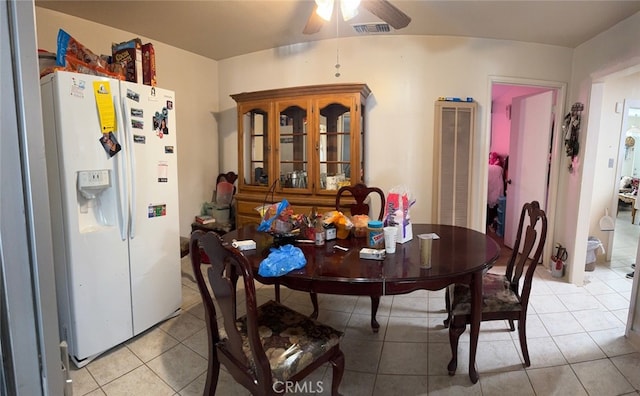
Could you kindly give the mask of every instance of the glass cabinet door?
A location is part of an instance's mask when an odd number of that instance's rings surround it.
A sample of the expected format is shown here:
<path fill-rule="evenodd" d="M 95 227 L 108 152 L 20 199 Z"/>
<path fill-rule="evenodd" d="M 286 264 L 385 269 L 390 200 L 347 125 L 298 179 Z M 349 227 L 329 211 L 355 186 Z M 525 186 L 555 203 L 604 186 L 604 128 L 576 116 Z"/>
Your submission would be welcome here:
<path fill-rule="evenodd" d="M 318 144 L 319 180 L 320 190 L 326 190 L 331 191 L 339 189 L 342 185 L 350 185 L 352 176 L 351 155 L 352 134 L 351 103 L 350 97 L 343 100 L 334 100 L 319 103 L 319 137 Z"/>
<path fill-rule="evenodd" d="M 280 189 L 310 190 L 309 176 L 310 144 L 308 121 L 308 110 L 310 106 L 308 101 L 303 101 L 299 102 L 293 102 L 283 101 L 276 104 L 278 118 L 277 135 L 276 163 L 278 171 Z"/>
<path fill-rule="evenodd" d="M 243 112 L 241 121 L 243 141 L 243 153 L 241 154 L 243 159 L 243 180 L 246 185 L 255 186 L 266 186 L 270 185 L 269 174 L 270 169 L 269 156 L 269 115 L 268 106 L 255 106 Z"/>

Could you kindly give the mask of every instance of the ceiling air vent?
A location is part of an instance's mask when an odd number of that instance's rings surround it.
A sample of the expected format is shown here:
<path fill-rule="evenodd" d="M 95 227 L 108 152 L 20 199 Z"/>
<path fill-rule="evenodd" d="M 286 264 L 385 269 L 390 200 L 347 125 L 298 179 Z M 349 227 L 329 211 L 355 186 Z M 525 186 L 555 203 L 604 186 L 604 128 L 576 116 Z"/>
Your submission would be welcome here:
<path fill-rule="evenodd" d="M 352 25 L 355 31 L 360 34 L 383 33 L 387 33 L 391 30 L 389 25 L 385 23 L 367 23 L 363 24 L 356 24 Z"/>

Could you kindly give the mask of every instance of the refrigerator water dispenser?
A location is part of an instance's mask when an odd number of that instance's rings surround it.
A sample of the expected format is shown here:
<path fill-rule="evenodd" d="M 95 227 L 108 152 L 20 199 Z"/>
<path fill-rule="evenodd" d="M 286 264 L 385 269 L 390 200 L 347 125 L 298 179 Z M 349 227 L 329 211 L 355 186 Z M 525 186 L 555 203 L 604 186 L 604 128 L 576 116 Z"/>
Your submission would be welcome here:
<path fill-rule="evenodd" d="M 91 170 L 89 171 L 79 171 L 77 182 L 79 192 L 88 200 L 95 199 L 107 188 L 111 186 L 110 170 Z"/>
<path fill-rule="evenodd" d="M 110 226 L 113 222 L 108 220 L 107 215 L 103 207 L 103 198 L 110 202 L 112 197 L 101 197 L 102 194 L 111 187 L 111 171 L 107 169 L 102 170 L 92 170 L 78 171 L 77 176 L 77 189 L 79 193 L 78 199 L 79 211 L 80 215 L 79 219 L 80 223 L 79 226 L 81 231 L 86 232 L 92 231 L 101 226 Z"/>

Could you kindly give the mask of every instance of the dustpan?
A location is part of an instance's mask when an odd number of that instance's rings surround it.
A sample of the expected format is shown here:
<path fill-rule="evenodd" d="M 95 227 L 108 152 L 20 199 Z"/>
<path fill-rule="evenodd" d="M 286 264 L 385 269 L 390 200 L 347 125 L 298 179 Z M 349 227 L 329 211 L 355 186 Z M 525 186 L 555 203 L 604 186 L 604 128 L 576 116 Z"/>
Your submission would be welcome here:
<path fill-rule="evenodd" d="M 605 212 L 605 216 L 604 216 L 600 219 L 599 224 L 601 231 L 613 231 L 614 229 L 614 222 L 613 218 L 610 217 L 608 213 L 608 209 L 606 207 Z"/>

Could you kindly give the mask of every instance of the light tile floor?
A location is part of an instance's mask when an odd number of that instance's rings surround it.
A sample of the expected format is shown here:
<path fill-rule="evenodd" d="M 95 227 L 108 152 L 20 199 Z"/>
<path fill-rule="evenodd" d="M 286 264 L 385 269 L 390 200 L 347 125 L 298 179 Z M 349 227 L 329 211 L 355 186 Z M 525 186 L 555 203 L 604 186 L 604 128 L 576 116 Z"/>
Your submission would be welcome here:
<path fill-rule="evenodd" d="M 524 369 L 517 334 L 509 331 L 506 322 L 486 322 L 482 324 L 477 357 L 480 380 L 474 385 L 468 379 L 468 331 L 460 338 L 458 371 L 454 377 L 447 374 L 446 366 L 451 356 L 447 330 L 442 327 L 444 300 L 443 292 L 418 291 L 404 296 L 382 297 L 378 314 L 380 333 L 372 334 L 369 325 L 370 301 L 368 297 L 320 295 L 320 320 L 346 332 L 341 344 L 346 357 L 346 370 L 340 389 L 345 396 L 429 395 L 623 395 L 640 393 L 640 354 L 624 338 L 632 280 L 624 277 L 634 259 L 640 227 L 621 220 L 616 235 L 614 255 L 611 262 L 597 265 L 595 271 L 587 273 L 587 284 L 581 288 L 552 277 L 547 269 L 540 266 L 535 275 L 527 325 L 531 367 Z M 104 354 L 83 368 L 72 371 L 74 395 L 154 395 L 201 396 L 207 367 L 207 344 L 202 304 L 191 274 L 189 260 L 187 256 L 182 262 L 183 276 L 183 314 L 153 328 L 132 340 Z M 312 312 L 308 294 L 282 289 L 282 302 L 302 312 Z M 243 387 L 239 387 L 223 369 L 216 394 L 223 395 L 249 395 Z M 332 369 L 324 367 L 311 375 L 311 381 L 322 381 L 325 395 L 330 385 Z M 257 284 L 260 301 L 273 298 L 273 288 Z M 317 394 L 320 389 L 316 387 L 306 394 Z"/>

